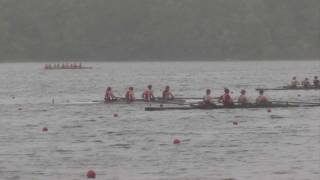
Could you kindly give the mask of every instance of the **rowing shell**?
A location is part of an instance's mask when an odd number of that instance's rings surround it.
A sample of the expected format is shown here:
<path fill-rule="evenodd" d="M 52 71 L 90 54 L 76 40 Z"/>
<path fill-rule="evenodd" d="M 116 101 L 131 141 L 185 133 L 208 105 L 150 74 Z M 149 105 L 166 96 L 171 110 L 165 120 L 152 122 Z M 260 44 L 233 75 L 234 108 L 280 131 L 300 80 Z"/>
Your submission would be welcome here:
<path fill-rule="evenodd" d="M 142 103 L 149 104 L 153 103 L 168 104 L 179 104 L 177 105 L 181 104 L 182 105 L 186 103 L 186 100 L 182 99 L 167 100 L 159 99 L 158 98 L 150 101 L 146 101 L 143 99 L 137 99 L 131 102 L 129 102 L 124 98 L 118 98 L 120 99 L 116 99 L 112 101 L 106 101 L 108 102 L 103 101 L 99 101 L 99 102 L 107 104 L 129 104 Z"/>
<path fill-rule="evenodd" d="M 43 68 L 46 70 L 64 70 L 64 69 L 68 70 L 72 70 L 75 69 L 73 70 L 80 69 L 91 69 L 94 67 L 62 67 L 64 68 L 60 67 L 59 68 L 57 67 L 52 67 L 50 68 Z"/>
<path fill-rule="evenodd" d="M 194 100 L 186 98 L 187 99 L 181 98 L 176 98 L 172 100 L 164 100 L 161 98 L 157 98 L 151 101 L 146 101 L 143 99 L 137 99 L 133 101 L 129 102 L 124 98 L 118 98 L 111 101 L 98 100 L 77 102 L 70 102 L 59 104 L 62 105 L 87 105 L 102 104 L 111 105 L 122 104 L 126 104 L 131 105 L 129 104 L 136 105 L 142 104 L 141 105 L 161 104 L 182 105 L 189 105 L 190 102 L 197 102 L 200 100 L 194 99 Z"/>
<path fill-rule="evenodd" d="M 243 109 L 262 108 L 279 108 L 298 107 L 311 107 L 320 106 L 320 102 L 319 104 L 302 104 L 304 105 L 298 104 L 271 104 L 259 105 L 255 104 L 241 105 L 225 106 L 221 105 L 205 106 L 207 107 L 201 106 L 185 106 L 167 107 L 145 107 L 145 111 L 155 111 L 174 110 L 186 110 L 203 109 L 207 110 L 222 109 Z"/>
<path fill-rule="evenodd" d="M 312 86 L 306 87 L 300 86 L 296 87 L 286 86 L 281 86 L 283 87 L 269 88 L 256 88 L 257 91 L 262 90 L 320 90 L 320 86 Z"/>

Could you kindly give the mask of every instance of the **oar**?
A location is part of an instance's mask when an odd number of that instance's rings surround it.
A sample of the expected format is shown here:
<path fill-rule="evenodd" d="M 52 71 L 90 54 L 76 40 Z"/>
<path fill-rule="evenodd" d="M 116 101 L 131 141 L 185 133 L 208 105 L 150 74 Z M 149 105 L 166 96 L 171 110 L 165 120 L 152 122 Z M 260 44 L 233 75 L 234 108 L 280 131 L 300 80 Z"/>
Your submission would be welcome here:
<path fill-rule="evenodd" d="M 176 99 L 181 100 L 179 99 L 184 100 L 203 100 L 203 98 L 199 97 L 177 97 L 173 98 Z M 213 97 L 213 99 L 218 99 L 221 97 Z"/>
<path fill-rule="evenodd" d="M 319 103 L 315 102 L 307 102 L 293 101 L 272 101 L 270 102 L 278 103 L 291 104 L 289 103 L 294 104 L 305 104 L 316 105 L 320 105 L 320 101 Z"/>

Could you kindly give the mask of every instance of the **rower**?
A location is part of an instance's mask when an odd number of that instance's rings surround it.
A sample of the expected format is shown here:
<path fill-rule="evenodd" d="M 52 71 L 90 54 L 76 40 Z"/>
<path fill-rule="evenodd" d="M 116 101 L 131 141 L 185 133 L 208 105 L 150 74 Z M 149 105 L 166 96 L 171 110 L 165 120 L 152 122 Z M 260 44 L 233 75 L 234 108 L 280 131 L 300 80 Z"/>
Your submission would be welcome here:
<path fill-rule="evenodd" d="M 171 93 L 170 88 L 169 86 L 166 86 L 164 91 L 162 92 L 162 96 L 163 100 L 173 100 L 174 98 L 173 94 Z"/>
<path fill-rule="evenodd" d="M 223 95 L 220 97 L 218 102 L 222 103 L 224 106 L 233 106 L 234 104 L 232 99 L 229 93 L 230 92 L 228 88 L 225 88 L 224 91 L 224 95 Z"/>
<path fill-rule="evenodd" d="M 148 85 L 147 90 L 144 91 L 142 95 L 142 98 L 145 100 L 143 101 L 149 102 L 155 99 L 154 96 L 152 88 L 152 85 Z"/>
<path fill-rule="evenodd" d="M 109 102 L 117 100 L 116 99 L 116 98 L 113 93 L 112 90 L 112 88 L 111 87 L 107 87 L 105 94 L 104 100 L 106 101 L 104 102 Z"/>
<path fill-rule="evenodd" d="M 126 93 L 125 96 L 126 99 L 128 103 L 130 103 L 134 101 L 135 99 L 134 94 L 133 87 L 129 87 L 129 88 Z"/>
<path fill-rule="evenodd" d="M 320 87 L 320 81 L 318 80 L 318 76 L 314 76 L 313 85 L 315 87 Z"/>
<path fill-rule="evenodd" d="M 256 99 L 256 104 L 261 105 L 266 104 L 270 103 L 269 102 L 266 96 L 264 96 L 264 92 L 261 88 L 261 90 L 259 90 L 259 95 Z"/>
<path fill-rule="evenodd" d="M 244 105 L 248 104 L 248 100 L 245 94 L 246 94 L 246 92 L 243 88 L 240 92 L 241 94 L 238 99 L 238 102 L 240 105 Z"/>
<path fill-rule="evenodd" d="M 301 83 L 303 87 L 309 87 L 311 85 L 308 79 L 309 78 L 305 78 L 302 82 L 303 83 Z"/>
<path fill-rule="evenodd" d="M 203 98 L 203 103 L 202 101 L 203 105 L 214 105 L 212 96 L 211 95 L 211 91 L 212 90 L 208 89 L 206 90 L 206 94 Z"/>
<path fill-rule="evenodd" d="M 292 78 L 292 80 L 290 86 L 293 87 L 297 87 L 299 85 L 299 81 L 297 80 L 295 76 Z"/>

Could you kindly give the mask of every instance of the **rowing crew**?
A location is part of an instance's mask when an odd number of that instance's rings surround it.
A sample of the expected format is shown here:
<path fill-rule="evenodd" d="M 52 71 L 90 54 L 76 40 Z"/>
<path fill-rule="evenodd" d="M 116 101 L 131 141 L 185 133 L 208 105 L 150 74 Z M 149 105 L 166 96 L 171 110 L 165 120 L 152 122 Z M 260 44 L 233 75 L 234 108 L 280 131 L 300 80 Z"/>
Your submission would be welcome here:
<path fill-rule="evenodd" d="M 218 98 L 218 102 L 223 104 L 224 106 L 229 107 L 234 105 L 233 99 L 231 98 L 229 89 L 227 88 L 224 89 L 224 94 Z M 203 106 L 210 106 L 215 105 L 213 98 L 211 95 L 211 90 L 207 88 L 205 96 L 204 95 L 203 100 L 200 104 Z M 257 105 L 261 105 L 270 103 L 268 99 L 264 94 L 264 92 L 263 90 L 259 90 L 259 95 L 256 99 L 256 103 Z M 247 98 L 245 90 L 241 90 L 241 94 L 238 99 L 238 103 L 241 105 L 245 105 L 249 104 L 248 98 Z"/>
<path fill-rule="evenodd" d="M 81 63 L 77 64 L 78 63 L 73 63 L 67 64 L 69 63 L 64 63 L 62 64 L 45 64 L 44 68 L 47 69 L 77 69 L 82 68 L 82 64 Z"/>
<path fill-rule="evenodd" d="M 291 82 L 290 85 L 290 86 L 295 88 L 299 86 L 300 84 L 300 82 L 295 78 L 297 77 L 293 77 Z M 311 83 L 310 83 L 308 78 L 305 78 L 302 82 L 301 80 L 301 84 L 302 86 L 307 88 L 312 86 Z M 318 76 L 314 76 L 313 82 L 313 86 L 316 87 L 320 87 L 320 81 L 318 80 Z"/>
<path fill-rule="evenodd" d="M 146 90 L 142 93 L 142 97 L 145 102 L 150 102 L 155 100 L 155 97 L 152 89 L 152 85 L 148 85 Z M 128 103 L 134 102 L 136 99 L 134 93 L 134 89 L 133 87 L 129 87 L 125 94 L 125 98 Z M 162 93 L 162 100 L 166 101 L 175 99 L 170 89 L 170 86 L 166 86 L 164 91 Z M 105 99 L 104 97 L 105 102 L 109 102 L 116 101 L 117 99 L 115 95 L 113 94 L 112 89 L 111 87 L 108 87 L 105 93 Z"/>

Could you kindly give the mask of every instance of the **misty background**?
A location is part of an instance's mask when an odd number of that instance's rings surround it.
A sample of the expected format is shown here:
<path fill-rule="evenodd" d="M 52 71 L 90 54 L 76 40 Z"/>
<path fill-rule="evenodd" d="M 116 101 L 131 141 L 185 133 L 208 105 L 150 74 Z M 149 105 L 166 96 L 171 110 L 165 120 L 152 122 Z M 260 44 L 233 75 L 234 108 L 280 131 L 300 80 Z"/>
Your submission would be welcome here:
<path fill-rule="evenodd" d="M 315 0 L 0 0 L 0 61 L 27 60 L 35 60 L 39 61 L 68 59 L 95 60 L 213 60 L 236 59 L 319 59 L 320 49 L 320 0 Z"/>

